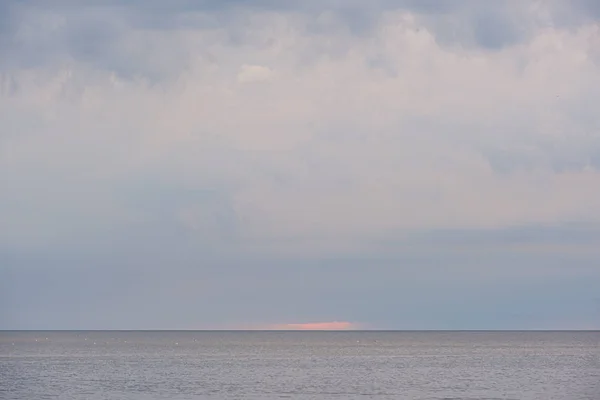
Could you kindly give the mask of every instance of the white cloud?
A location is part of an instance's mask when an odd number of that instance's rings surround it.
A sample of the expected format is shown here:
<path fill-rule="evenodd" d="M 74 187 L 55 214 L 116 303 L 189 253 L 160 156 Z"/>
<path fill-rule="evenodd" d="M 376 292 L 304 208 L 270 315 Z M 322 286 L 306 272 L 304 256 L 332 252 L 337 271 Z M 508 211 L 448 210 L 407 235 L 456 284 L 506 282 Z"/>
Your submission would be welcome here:
<path fill-rule="evenodd" d="M 240 71 L 237 76 L 238 82 L 242 83 L 257 82 L 268 80 L 272 75 L 272 71 L 267 67 L 262 66 L 258 65 L 247 65 L 245 64 L 241 66 Z"/>
<path fill-rule="evenodd" d="M 387 11 L 368 35 L 356 36 L 332 22 L 329 30 L 312 31 L 305 15 L 265 12 L 239 16 L 243 22 L 234 31 L 242 39 L 229 40 L 233 28 L 208 29 L 192 28 L 151 32 L 131 29 L 123 33 L 123 43 L 145 42 L 145 38 L 159 38 L 154 48 L 140 48 L 136 56 L 152 62 L 170 54 L 180 54 L 181 65 L 158 68 L 166 76 L 156 81 L 120 76 L 106 66 L 64 56 L 62 63 L 7 70 L 2 75 L 0 106 L 0 175 L 4 188 L 0 206 L 5 222 L 0 230 L 0 241 L 10 246 L 74 240 L 83 232 L 93 235 L 104 226 L 128 229 L 133 222 L 147 217 L 134 202 L 136 187 L 152 187 L 155 198 L 168 197 L 172 187 L 218 190 L 223 206 L 206 208 L 196 199 L 182 194 L 163 216 L 207 237 L 220 219 L 206 212 L 235 213 L 235 237 L 245 246 L 275 248 L 288 240 L 308 246 L 347 248 L 402 231 L 443 228 L 490 228 L 577 220 L 598 221 L 600 214 L 600 117 L 595 109 L 600 99 L 600 30 L 593 21 L 576 29 L 538 28 L 527 40 L 494 50 L 446 47 L 414 13 Z M 201 229 L 201 221 L 209 221 L 211 228 Z"/>

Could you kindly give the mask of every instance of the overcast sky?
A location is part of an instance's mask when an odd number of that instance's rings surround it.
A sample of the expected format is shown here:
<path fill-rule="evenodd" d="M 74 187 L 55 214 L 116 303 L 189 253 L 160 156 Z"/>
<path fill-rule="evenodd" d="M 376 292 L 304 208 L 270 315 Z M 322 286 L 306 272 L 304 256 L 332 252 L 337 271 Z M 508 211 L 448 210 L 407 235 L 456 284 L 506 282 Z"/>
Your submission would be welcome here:
<path fill-rule="evenodd" d="M 600 329 L 600 2 L 594 0 L 502 1 L 369 0 L 81 1 L 0 1 L 0 329 L 173 329 L 314 327 L 397 329 Z"/>

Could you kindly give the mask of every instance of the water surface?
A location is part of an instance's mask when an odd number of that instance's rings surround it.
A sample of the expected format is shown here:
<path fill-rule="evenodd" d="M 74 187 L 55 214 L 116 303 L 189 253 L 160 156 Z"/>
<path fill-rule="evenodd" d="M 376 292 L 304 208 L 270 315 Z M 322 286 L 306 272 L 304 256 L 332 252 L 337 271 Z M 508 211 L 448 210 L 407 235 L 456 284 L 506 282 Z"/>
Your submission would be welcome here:
<path fill-rule="evenodd" d="M 76 400 L 93 399 L 307 399 L 600 399 L 600 332 L 191 332 L 110 332 L 0 332 L 0 400 L 65 399 Z"/>

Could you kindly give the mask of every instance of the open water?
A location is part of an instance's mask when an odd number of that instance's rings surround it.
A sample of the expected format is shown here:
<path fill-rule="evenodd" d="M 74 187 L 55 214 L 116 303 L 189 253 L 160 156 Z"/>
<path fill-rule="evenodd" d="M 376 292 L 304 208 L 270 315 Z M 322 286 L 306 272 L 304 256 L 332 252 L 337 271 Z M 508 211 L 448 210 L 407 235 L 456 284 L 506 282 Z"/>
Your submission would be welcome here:
<path fill-rule="evenodd" d="M 0 332 L 0 398 L 9 400 L 64 399 L 80 400 L 111 399 L 135 400 L 158 399 L 491 399 L 600 399 L 600 332 L 191 332 L 113 332 L 6 332 Z"/>

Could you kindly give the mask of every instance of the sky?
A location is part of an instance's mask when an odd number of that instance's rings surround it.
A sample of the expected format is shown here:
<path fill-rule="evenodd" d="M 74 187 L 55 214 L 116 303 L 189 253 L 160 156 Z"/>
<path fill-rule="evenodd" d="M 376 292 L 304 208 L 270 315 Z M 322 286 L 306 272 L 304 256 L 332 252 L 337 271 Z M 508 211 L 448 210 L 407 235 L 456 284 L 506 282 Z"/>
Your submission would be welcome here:
<path fill-rule="evenodd" d="M 600 2 L 593 0 L 499 1 L 458 0 L 286 1 L 264 0 L 190 1 L 8 0 L 0 2 L 0 329 L 600 329 L 600 71 Z"/>

